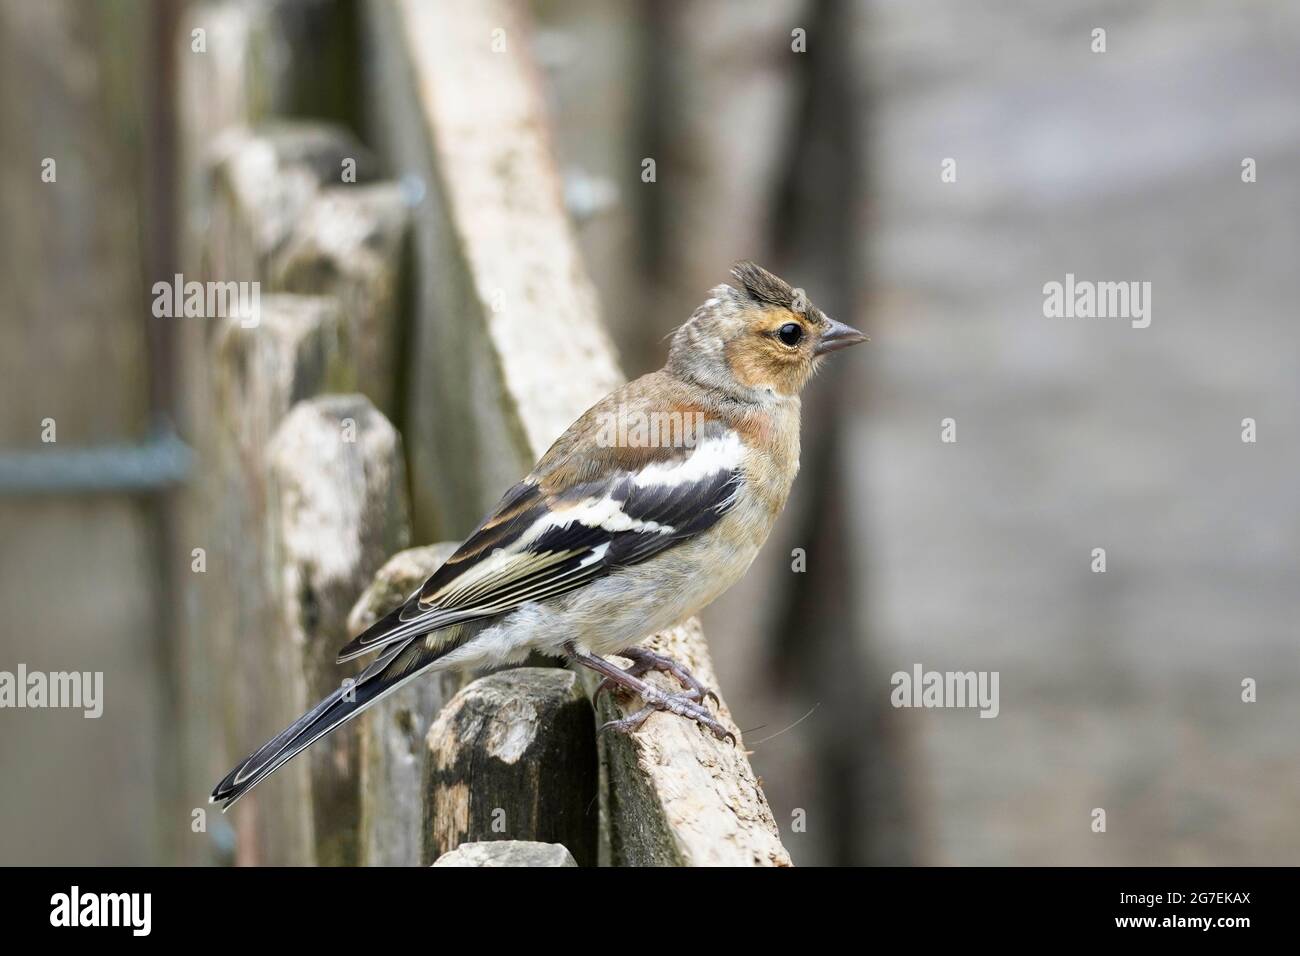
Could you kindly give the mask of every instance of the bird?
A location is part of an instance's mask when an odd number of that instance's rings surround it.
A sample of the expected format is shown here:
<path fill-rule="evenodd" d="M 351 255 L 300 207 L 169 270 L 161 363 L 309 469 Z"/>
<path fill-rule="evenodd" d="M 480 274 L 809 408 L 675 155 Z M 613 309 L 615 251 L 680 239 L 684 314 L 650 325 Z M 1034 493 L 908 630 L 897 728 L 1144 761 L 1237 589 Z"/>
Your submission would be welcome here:
<path fill-rule="evenodd" d="M 747 259 L 731 267 L 733 283 L 721 283 L 673 334 L 664 368 L 631 381 L 596 403 L 575 421 L 454 552 L 418 589 L 339 650 L 339 663 L 375 653 L 369 666 L 235 766 L 213 789 L 209 800 L 227 810 L 289 759 L 419 675 L 447 669 L 476 672 L 520 663 L 536 652 L 590 668 L 603 677 L 596 691 L 639 695 L 642 708 L 600 729 L 633 732 L 658 710 L 689 719 L 720 739 L 735 740 L 707 706 L 718 697 L 675 660 L 636 644 L 695 615 L 740 579 L 756 557 L 785 504 L 800 464 L 800 393 L 829 353 L 867 340 L 861 332 L 829 317 L 783 279 Z M 683 689 L 673 693 L 641 678 L 650 671 L 667 672 Z M 608 660 L 610 654 L 632 661 L 626 669 Z"/>

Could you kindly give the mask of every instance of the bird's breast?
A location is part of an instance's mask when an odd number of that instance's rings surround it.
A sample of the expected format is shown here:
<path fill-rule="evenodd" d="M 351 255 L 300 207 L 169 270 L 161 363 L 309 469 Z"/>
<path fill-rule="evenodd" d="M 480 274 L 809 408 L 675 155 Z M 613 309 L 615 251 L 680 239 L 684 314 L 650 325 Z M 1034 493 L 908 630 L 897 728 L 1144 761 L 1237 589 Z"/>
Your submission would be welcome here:
<path fill-rule="evenodd" d="M 769 440 L 756 447 L 745 463 L 745 480 L 750 491 L 770 521 L 774 521 L 786 503 L 799 468 L 799 433 L 796 421 L 794 428 L 785 427 L 773 428 L 769 434 Z"/>

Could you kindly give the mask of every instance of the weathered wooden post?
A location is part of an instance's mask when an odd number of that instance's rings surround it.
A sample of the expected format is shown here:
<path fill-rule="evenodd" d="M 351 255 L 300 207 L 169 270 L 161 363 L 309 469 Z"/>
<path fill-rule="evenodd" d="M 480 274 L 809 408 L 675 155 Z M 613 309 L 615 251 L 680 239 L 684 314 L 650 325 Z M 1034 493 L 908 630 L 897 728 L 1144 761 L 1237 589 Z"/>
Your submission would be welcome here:
<path fill-rule="evenodd" d="M 244 5 L 205 5 L 198 26 L 213 26 L 224 45 L 212 61 L 185 57 L 186 96 L 201 98 L 205 84 L 224 78 L 232 88 L 213 96 L 217 125 L 186 127 L 183 134 L 190 231 L 189 277 L 254 287 L 260 314 L 212 316 L 189 327 L 185 345 L 191 384 L 188 403 L 201 474 L 188 535 L 208 550 L 211 572 L 197 587 L 185 657 L 186 682 L 206 704 L 187 734 L 215 755 L 211 775 L 292 719 L 309 696 L 333 687 L 346 674 L 320 646 L 327 641 L 346 642 L 345 615 L 382 560 L 407 542 L 404 467 L 396 434 L 382 416 L 354 397 L 356 442 L 369 458 L 365 477 L 379 484 L 359 486 L 338 455 L 325 445 L 302 447 L 275 465 L 267 444 L 295 402 L 321 395 L 362 391 L 384 410 L 393 411 L 400 272 L 407 214 L 397 185 L 373 181 L 374 161 L 349 133 L 328 124 L 300 122 L 265 125 L 255 133 L 244 125 L 284 106 L 294 67 L 267 58 L 267 47 L 281 42 L 282 11 L 249 11 Z M 236 860 L 252 863 L 355 862 L 357 782 L 339 783 L 336 763 L 312 757 L 285 768 L 283 784 L 251 793 L 233 817 L 238 833 Z M 273 507 L 303 504 L 306 493 L 342 504 L 384 500 L 402 527 L 324 526 L 313 546 L 355 563 L 348 578 L 339 567 L 329 570 L 330 619 L 317 628 L 319 589 L 296 587 L 324 572 L 292 549 L 299 536 L 292 523 L 277 526 L 270 520 Z M 355 771 L 355 729 L 339 737 L 351 748 L 330 753 Z M 293 648 L 320 629 L 310 648 Z"/>
<path fill-rule="evenodd" d="M 790 866 L 771 811 L 743 748 L 743 742 L 724 701 L 718 702 L 718 719 L 738 736 L 736 746 L 719 742 L 690 722 L 664 714 L 652 715 L 642 729 L 631 735 L 611 733 L 601 735 L 607 770 L 604 794 L 612 865 Z M 654 636 L 643 644 L 688 666 L 705 685 L 718 686 L 698 619 L 691 619 L 687 624 Z M 631 707 L 607 694 L 601 701 L 601 721 L 624 717 L 640 705 L 636 700 Z M 669 690 L 677 689 L 670 679 L 656 673 L 648 678 Z"/>
<path fill-rule="evenodd" d="M 407 228 L 407 210 L 401 186 L 392 182 L 339 185 L 337 169 L 334 184 L 321 189 L 304 207 L 271 268 L 270 287 L 275 291 L 333 296 L 347 322 L 357 390 L 368 397 L 390 419 L 397 408 L 397 383 L 401 380 L 397 352 L 400 337 L 398 307 L 403 249 Z M 342 164 L 359 157 L 345 156 Z"/>
<path fill-rule="evenodd" d="M 524 667 L 502 671 L 477 679 L 458 693 L 439 715 L 428 733 L 427 800 L 424 827 L 425 861 L 430 862 L 463 843 L 496 839 L 520 839 L 563 844 L 581 865 L 597 864 L 597 757 L 593 711 L 576 673 L 564 669 Z"/>
<path fill-rule="evenodd" d="M 508 841 L 497 841 L 466 843 L 439 857 L 433 865 L 440 867 L 575 867 L 579 864 L 563 845 L 530 841 Z"/>
<path fill-rule="evenodd" d="M 278 593 L 281 619 L 273 652 L 284 661 L 287 684 L 279 689 L 295 716 L 340 686 L 348 672 L 334 662 L 338 649 L 350 638 L 346 625 L 349 609 L 389 553 L 407 543 L 408 523 L 400 439 L 390 423 L 361 395 L 328 395 L 299 403 L 286 418 L 267 448 L 271 467 L 271 516 L 273 566 L 280 576 Z M 322 866 L 358 863 L 359 775 L 359 729 L 352 723 L 314 745 L 300 762 L 309 766 L 310 806 L 297 809 L 312 822 L 314 861 Z"/>
<path fill-rule="evenodd" d="M 213 390 L 210 446 L 205 449 L 197 498 L 204 522 L 194 529 L 194 543 L 206 550 L 207 574 L 195 576 L 202 607 L 200 649 L 220 691 L 210 705 L 218 708 L 225 752 L 218 758 L 227 765 L 295 716 L 283 692 L 287 671 L 277 650 L 281 631 L 278 594 L 281 580 L 272 553 L 268 443 L 296 400 L 322 393 L 348 381 L 341 321 L 335 304 L 321 297 L 269 296 L 262 300 L 258 325 L 245 326 L 238 316 L 218 321 L 209 360 Z M 247 862 L 303 863 L 310 860 L 310 821 L 295 811 L 293 798 L 255 791 L 249 798 L 249 808 L 235 818 L 241 833 L 239 858 Z"/>

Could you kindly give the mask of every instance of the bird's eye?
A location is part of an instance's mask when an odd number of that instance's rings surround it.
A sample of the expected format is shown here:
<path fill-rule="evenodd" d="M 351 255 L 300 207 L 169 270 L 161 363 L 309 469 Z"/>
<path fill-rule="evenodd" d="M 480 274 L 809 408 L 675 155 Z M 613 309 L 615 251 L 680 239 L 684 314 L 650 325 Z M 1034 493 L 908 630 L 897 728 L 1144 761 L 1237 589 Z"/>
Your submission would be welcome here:
<path fill-rule="evenodd" d="M 783 344 L 793 347 L 799 343 L 803 335 L 803 329 L 798 323 L 790 322 L 781 326 L 777 331 L 777 336 Z"/>

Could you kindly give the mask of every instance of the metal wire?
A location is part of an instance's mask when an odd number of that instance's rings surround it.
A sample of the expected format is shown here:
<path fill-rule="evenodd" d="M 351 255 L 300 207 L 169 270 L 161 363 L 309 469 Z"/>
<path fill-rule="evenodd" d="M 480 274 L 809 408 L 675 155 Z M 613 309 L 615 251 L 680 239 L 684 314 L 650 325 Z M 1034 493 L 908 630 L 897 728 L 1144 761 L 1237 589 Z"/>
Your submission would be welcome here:
<path fill-rule="evenodd" d="M 151 493 L 184 483 L 192 469 L 193 451 L 172 431 L 161 431 L 143 442 L 107 445 L 89 448 L 62 448 L 52 443 L 46 449 L 29 451 L 0 451 L 0 496 L 118 492 L 133 493 Z"/>

